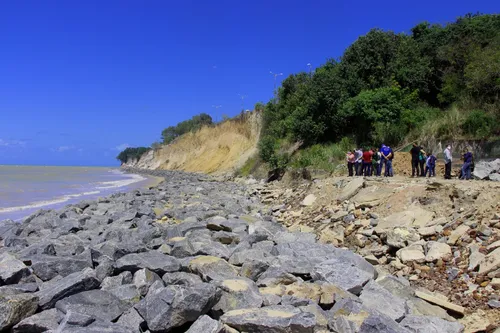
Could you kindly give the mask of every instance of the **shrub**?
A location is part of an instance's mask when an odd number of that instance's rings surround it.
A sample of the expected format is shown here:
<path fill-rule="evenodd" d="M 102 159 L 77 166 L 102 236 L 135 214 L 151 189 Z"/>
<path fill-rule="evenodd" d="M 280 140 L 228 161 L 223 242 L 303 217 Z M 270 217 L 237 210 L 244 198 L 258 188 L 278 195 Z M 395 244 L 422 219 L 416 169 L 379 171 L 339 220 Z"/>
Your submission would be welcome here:
<path fill-rule="evenodd" d="M 495 130 L 496 123 L 494 117 L 485 112 L 481 110 L 472 110 L 466 117 L 461 127 L 464 133 L 474 136 L 478 138 L 484 138 L 486 137 Z"/>

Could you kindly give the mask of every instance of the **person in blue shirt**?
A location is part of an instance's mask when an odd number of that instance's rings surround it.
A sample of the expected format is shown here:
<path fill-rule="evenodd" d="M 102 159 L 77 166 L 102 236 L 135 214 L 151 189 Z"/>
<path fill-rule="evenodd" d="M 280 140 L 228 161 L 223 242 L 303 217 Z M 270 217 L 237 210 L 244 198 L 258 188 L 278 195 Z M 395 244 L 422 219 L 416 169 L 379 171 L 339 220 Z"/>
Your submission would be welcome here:
<path fill-rule="evenodd" d="M 459 179 L 464 179 L 468 180 L 471 179 L 471 168 L 473 161 L 473 156 L 469 149 L 468 148 L 463 156 L 464 163 L 462 167 L 461 174 L 461 178 Z"/>
<path fill-rule="evenodd" d="M 435 172 L 436 158 L 431 152 L 427 153 L 426 166 L 425 171 L 425 175 L 426 177 L 428 172 L 429 174 L 429 178 L 431 177 L 435 177 Z"/>
<path fill-rule="evenodd" d="M 380 150 L 381 154 L 381 169 L 385 166 L 384 176 L 387 177 L 392 177 L 393 175 L 392 166 L 392 162 L 394 155 L 392 150 L 390 147 L 383 144 Z"/>

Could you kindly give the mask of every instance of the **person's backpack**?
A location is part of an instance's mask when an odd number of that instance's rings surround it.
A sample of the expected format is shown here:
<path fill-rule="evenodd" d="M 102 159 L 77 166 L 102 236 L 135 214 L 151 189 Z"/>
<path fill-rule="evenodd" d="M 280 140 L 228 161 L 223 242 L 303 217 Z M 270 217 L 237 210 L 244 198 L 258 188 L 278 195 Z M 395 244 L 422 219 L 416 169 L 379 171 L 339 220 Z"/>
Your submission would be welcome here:
<path fill-rule="evenodd" d="M 419 160 L 421 161 L 425 160 L 424 154 L 421 152 L 419 154 Z"/>
<path fill-rule="evenodd" d="M 431 166 L 433 163 L 434 165 L 436 161 L 436 157 L 433 155 L 431 155 L 430 158 L 430 162 Z"/>

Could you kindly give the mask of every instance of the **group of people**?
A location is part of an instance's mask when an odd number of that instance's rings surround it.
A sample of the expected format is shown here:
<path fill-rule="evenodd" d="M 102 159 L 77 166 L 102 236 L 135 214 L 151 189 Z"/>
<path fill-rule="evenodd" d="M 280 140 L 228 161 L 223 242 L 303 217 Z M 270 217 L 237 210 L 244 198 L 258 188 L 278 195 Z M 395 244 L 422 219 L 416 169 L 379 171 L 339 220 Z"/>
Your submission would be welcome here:
<path fill-rule="evenodd" d="M 415 143 L 413 143 L 410 153 L 412 157 L 411 161 L 412 171 L 412 177 L 426 177 L 428 174 L 428 177 L 435 177 L 435 169 L 437 158 L 430 152 L 426 153 L 423 148 L 419 146 Z"/>
<path fill-rule="evenodd" d="M 383 170 L 385 177 L 392 177 L 393 175 L 392 161 L 394 157 L 394 154 L 390 146 L 382 145 L 380 149 L 374 148 L 368 148 L 364 149 L 360 148 L 354 149 L 346 154 L 347 163 L 349 176 L 371 176 L 374 174 L 377 176 L 381 176 Z"/>
<path fill-rule="evenodd" d="M 394 153 L 390 146 L 382 145 L 380 149 L 374 148 L 368 148 L 364 149 L 360 148 L 354 149 L 346 153 L 346 158 L 349 176 L 373 176 L 371 175 L 382 176 L 382 170 L 385 177 L 392 177 L 393 173 L 392 162 L 394 158 Z M 437 159 L 435 155 L 430 152 L 425 152 L 424 149 L 414 142 L 410 151 L 411 157 L 412 177 L 436 177 L 435 167 Z M 464 162 L 459 177 L 461 179 L 471 179 L 471 174 L 474 168 L 474 164 L 473 155 L 470 149 L 466 149 L 462 156 Z M 451 145 L 448 145 L 444 151 L 445 171 L 445 179 L 451 179 L 451 173 L 453 157 L 452 156 Z"/>

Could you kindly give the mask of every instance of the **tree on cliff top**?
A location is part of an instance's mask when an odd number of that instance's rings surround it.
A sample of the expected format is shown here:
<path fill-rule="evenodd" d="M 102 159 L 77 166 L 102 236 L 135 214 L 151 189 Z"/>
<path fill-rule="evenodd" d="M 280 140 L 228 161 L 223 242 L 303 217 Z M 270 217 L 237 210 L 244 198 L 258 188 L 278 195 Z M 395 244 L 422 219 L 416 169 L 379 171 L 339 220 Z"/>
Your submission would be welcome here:
<path fill-rule="evenodd" d="M 145 153 L 152 149 L 148 147 L 140 147 L 132 148 L 134 147 L 130 147 L 128 148 L 127 148 L 121 152 L 119 154 L 116 158 L 123 164 L 129 161 L 129 160 L 141 158 L 140 157 Z"/>
<path fill-rule="evenodd" d="M 175 126 L 171 126 L 166 128 L 162 131 L 162 139 L 164 144 L 168 144 L 175 140 L 178 137 L 186 133 L 200 129 L 203 125 L 212 125 L 213 121 L 211 116 L 205 113 L 201 113 L 201 114 L 193 116 L 191 119 L 183 121 L 179 123 Z"/>

